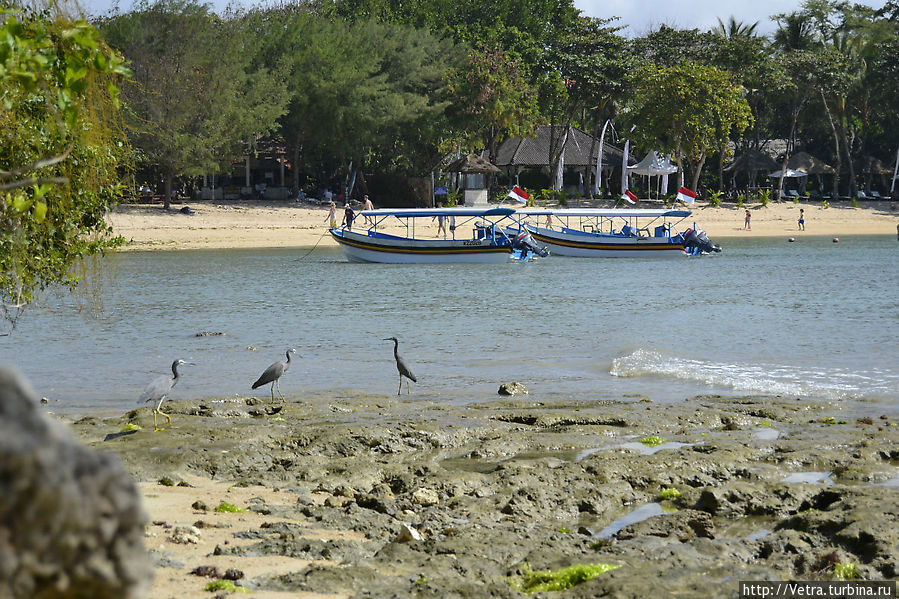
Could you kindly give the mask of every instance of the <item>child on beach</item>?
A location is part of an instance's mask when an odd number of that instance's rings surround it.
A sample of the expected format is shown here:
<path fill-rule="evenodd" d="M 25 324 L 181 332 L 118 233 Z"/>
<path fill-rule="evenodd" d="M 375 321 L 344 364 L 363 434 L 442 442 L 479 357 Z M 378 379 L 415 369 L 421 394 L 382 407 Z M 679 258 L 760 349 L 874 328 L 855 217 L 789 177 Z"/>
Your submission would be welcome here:
<path fill-rule="evenodd" d="M 804 231 L 805 230 L 804 223 L 805 223 L 804 216 L 804 209 L 801 208 L 799 214 L 798 226 L 800 230 Z"/>
<path fill-rule="evenodd" d="M 444 238 L 446 235 L 446 225 L 445 221 L 446 217 L 443 215 L 438 215 L 432 218 L 432 222 L 436 218 L 438 222 L 438 226 L 437 237 L 440 237 L 442 231 Z M 442 202 L 438 202 L 438 208 L 442 208 L 443 206 Z"/>
<path fill-rule="evenodd" d="M 751 230 L 751 213 L 749 209 L 746 209 L 745 212 L 744 229 L 747 230 Z"/>
<path fill-rule="evenodd" d="M 336 204 L 332 201 L 330 204 L 329 213 L 328 217 L 324 220 L 330 220 L 330 228 L 336 228 L 337 226 L 336 214 L 337 214 Z"/>

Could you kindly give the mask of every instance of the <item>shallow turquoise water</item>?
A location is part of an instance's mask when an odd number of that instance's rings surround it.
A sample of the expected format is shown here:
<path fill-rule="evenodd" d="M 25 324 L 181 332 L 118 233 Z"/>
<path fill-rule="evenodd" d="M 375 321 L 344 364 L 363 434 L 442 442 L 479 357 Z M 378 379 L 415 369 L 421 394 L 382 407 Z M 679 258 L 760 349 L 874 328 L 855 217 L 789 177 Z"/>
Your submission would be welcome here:
<path fill-rule="evenodd" d="M 703 258 L 598 260 L 554 257 L 523 264 L 483 265 L 382 265 L 346 263 L 339 250 L 279 250 L 226 250 L 122 253 L 107 258 L 100 317 L 77 314 L 69 297 L 47 297 L 45 306 L 28 311 L 10 337 L 0 338 L 0 360 L 25 372 L 38 394 L 53 399 L 57 412 L 130 409 L 145 384 L 180 357 L 190 362 L 172 396 L 178 400 L 249 394 L 252 381 L 290 346 L 302 355 L 282 381 L 281 390 L 292 398 L 396 394 L 397 381 L 389 336 L 400 337 L 400 350 L 420 378 L 411 395 L 464 403 L 495 398 L 499 383 L 516 379 L 531 388 L 531 398 L 564 397 L 607 399 L 644 396 L 664 403 L 703 393 L 762 394 L 845 400 L 884 399 L 899 406 L 899 244 L 894 237 L 849 237 L 834 245 L 829 238 L 804 237 L 791 245 L 783 239 L 724 240 L 724 253 Z M 195 337 L 198 331 L 221 331 L 225 336 Z"/>

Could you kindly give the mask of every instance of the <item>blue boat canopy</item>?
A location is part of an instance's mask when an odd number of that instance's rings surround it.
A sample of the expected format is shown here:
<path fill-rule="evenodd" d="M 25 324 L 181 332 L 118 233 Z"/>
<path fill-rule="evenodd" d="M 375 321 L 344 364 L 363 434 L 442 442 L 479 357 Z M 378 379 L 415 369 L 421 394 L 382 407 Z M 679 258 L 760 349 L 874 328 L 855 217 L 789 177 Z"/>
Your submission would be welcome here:
<path fill-rule="evenodd" d="M 493 216 L 510 216 L 516 212 L 514 208 L 503 208 L 499 207 L 487 208 L 475 208 L 454 207 L 450 208 L 397 209 L 379 209 L 363 211 L 357 214 L 364 216 L 373 217 L 381 217 L 394 216 L 398 218 L 419 218 L 439 216 L 457 216 L 461 217 L 466 216 L 478 217 Z"/>
<path fill-rule="evenodd" d="M 687 210 L 659 209 L 569 209 L 517 209 L 516 214 L 535 216 L 550 214 L 557 216 L 586 217 L 598 217 L 602 218 L 621 217 L 628 218 L 632 217 L 655 218 L 663 217 L 682 218 L 690 216 L 691 212 Z"/>

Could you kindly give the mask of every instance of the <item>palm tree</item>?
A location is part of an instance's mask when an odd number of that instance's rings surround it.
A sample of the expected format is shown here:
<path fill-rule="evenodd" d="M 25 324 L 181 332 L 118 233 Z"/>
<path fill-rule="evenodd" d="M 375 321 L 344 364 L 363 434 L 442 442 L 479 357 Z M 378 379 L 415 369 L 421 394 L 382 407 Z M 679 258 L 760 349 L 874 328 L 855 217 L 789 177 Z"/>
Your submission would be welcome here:
<path fill-rule="evenodd" d="M 718 20 L 718 25 L 712 29 L 712 33 L 717 35 L 726 39 L 745 38 L 754 37 L 759 21 L 749 24 L 738 21 L 731 14 L 726 25 L 719 17 Z"/>
<path fill-rule="evenodd" d="M 781 15 L 777 17 L 779 28 L 775 31 L 773 40 L 775 47 L 783 51 L 800 50 L 808 50 L 817 42 L 812 23 L 805 15 L 795 12 L 789 14 Z"/>

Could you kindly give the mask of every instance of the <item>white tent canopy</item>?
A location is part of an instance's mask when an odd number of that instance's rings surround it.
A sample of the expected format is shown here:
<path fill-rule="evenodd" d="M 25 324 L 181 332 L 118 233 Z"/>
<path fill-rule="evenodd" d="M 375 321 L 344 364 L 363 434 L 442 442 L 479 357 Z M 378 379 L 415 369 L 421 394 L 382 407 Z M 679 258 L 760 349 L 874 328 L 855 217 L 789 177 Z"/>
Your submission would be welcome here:
<path fill-rule="evenodd" d="M 809 175 L 803 172 L 791 169 L 787 169 L 784 173 L 784 178 L 793 178 L 806 177 Z M 782 170 L 778 170 L 770 173 L 768 176 L 770 178 L 780 178 Z"/>
<path fill-rule="evenodd" d="M 627 167 L 630 174 L 637 174 L 647 176 L 669 175 L 678 172 L 678 167 L 670 162 L 667 157 L 659 156 L 656 151 L 650 151 L 638 164 Z"/>

